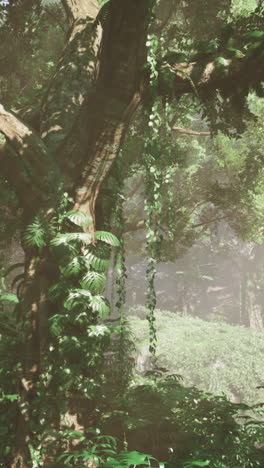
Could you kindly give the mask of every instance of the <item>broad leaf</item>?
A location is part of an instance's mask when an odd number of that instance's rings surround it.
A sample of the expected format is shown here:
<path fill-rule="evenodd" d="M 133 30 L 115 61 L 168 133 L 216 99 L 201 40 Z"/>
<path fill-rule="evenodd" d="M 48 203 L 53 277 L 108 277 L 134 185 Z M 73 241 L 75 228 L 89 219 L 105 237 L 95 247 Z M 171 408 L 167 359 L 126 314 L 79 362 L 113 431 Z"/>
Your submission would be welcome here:
<path fill-rule="evenodd" d="M 89 272 L 84 275 L 83 279 L 82 277 L 81 284 L 83 288 L 87 288 L 89 290 L 93 293 L 99 293 L 103 291 L 105 287 L 106 276 L 104 274 L 92 271 Z"/>
<path fill-rule="evenodd" d="M 64 266 L 60 267 L 61 272 L 66 276 L 72 276 L 77 275 L 82 271 L 83 265 L 82 257 L 78 256 L 76 256 L 69 262 Z"/>
<path fill-rule="evenodd" d="M 93 221 L 92 217 L 89 215 L 85 213 L 80 211 L 76 211 L 72 210 L 72 211 L 67 212 L 65 216 L 67 218 L 72 222 L 77 225 L 81 227 L 84 227 L 92 225 Z"/>
<path fill-rule="evenodd" d="M 92 242 L 92 238 L 91 234 L 87 233 L 79 232 L 81 233 L 72 233 L 60 234 L 51 240 L 51 245 L 55 246 L 59 246 L 63 245 L 66 246 L 72 241 L 80 242 L 84 244 L 89 244 Z"/>
<path fill-rule="evenodd" d="M 83 303 L 90 300 L 92 296 L 90 292 L 82 289 L 74 289 L 72 290 L 71 290 L 67 298 L 64 302 L 64 307 L 69 310 L 73 308 L 75 306 Z"/>
<path fill-rule="evenodd" d="M 96 295 L 98 296 L 91 296 L 90 306 L 91 305 L 93 311 L 98 313 L 101 318 L 105 318 L 109 316 L 110 312 L 110 308 L 109 307 L 106 303 L 104 297 L 102 296 Z"/>
<path fill-rule="evenodd" d="M 100 272 L 103 272 L 107 270 L 109 266 L 109 260 L 105 259 L 99 258 L 96 256 L 91 252 L 87 252 L 84 256 L 87 263 L 91 265 L 94 269 Z"/>
<path fill-rule="evenodd" d="M 95 234 L 95 238 L 104 242 L 112 246 L 117 247 L 121 244 L 120 243 L 117 237 L 111 233 L 110 232 L 100 231 L 96 231 Z"/>

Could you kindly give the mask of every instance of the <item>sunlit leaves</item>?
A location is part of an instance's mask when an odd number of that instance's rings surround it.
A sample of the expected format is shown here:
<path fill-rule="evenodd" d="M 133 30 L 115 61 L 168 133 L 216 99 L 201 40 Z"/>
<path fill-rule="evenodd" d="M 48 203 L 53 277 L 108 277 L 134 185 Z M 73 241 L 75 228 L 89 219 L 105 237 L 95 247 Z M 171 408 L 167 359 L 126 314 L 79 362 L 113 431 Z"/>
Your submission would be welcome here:
<path fill-rule="evenodd" d="M 106 302 L 105 298 L 102 296 L 98 295 L 96 296 L 92 296 L 90 302 L 91 307 L 93 311 L 98 313 L 101 318 L 105 318 L 109 316 L 110 312 L 110 308 Z"/>
<path fill-rule="evenodd" d="M 101 258 L 93 254 L 92 252 L 88 251 L 84 254 L 85 261 L 86 261 L 88 265 L 90 265 L 96 270 L 100 272 L 104 272 L 108 269 L 109 265 L 109 261 L 110 260 Z"/>
<path fill-rule="evenodd" d="M 101 231 L 96 231 L 95 234 L 95 238 L 104 242 L 114 247 L 118 247 L 120 244 L 120 243 L 116 236 L 109 232 Z"/>
<path fill-rule="evenodd" d="M 131 465 L 136 466 L 148 467 L 151 466 L 151 461 L 153 461 L 157 462 L 157 460 L 153 457 L 149 455 L 137 452 L 138 451 L 125 451 L 127 452 L 122 452 L 119 454 L 114 458 L 109 458 L 107 462 L 104 465 L 105 468 L 129 468 Z"/>
<path fill-rule="evenodd" d="M 59 234 L 54 238 L 51 240 L 51 244 L 55 247 L 65 245 L 63 246 L 67 246 L 70 242 L 77 242 L 85 244 L 89 244 L 92 242 L 92 238 L 91 234 L 82 232 L 77 232 L 79 233 L 71 233 Z"/>
<path fill-rule="evenodd" d="M 88 309 L 90 307 L 92 311 L 97 313 L 102 319 L 108 316 L 110 312 L 110 309 L 104 297 L 99 295 L 93 296 L 89 291 L 82 289 L 73 289 L 69 292 L 68 296 L 64 302 L 64 307 L 69 310 L 73 309 L 77 306 L 82 306 L 86 305 Z"/>
<path fill-rule="evenodd" d="M 82 227 L 86 227 L 91 225 L 93 221 L 91 216 L 83 212 L 77 211 L 71 210 L 73 211 L 70 211 L 65 214 L 65 218 L 69 219 L 72 222 L 78 226 Z"/>
<path fill-rule="evenodd" d="M 90 292 L 86 290 L 80 289 L 73 289 L 69 292 L 68 296 L 64 302 L 64 307 L 69 310 L 73 308 L 78 305 L 88 304 L 87 305 L 88 308 L 89 304 L 89 300 L 90 300 L 92 296 Z"/>
<path fill-rule="evenodd" d="M 81 256 L 77 256 L 73 258 L 68 262 L 67 262 L 65 266 L 61 266 L 60 269 L 63 275 L 68 276 L 75 276 L 79 274 L 82 270 L 84 265 L 83 259 Z"/>
<path fill-rule="evenodd" d="M 106 277 L 104 274 L 92 271 L 90 271 L 82 278 L 81 283 L 82 287 L 87 289 L 91 291 L 93 293 L 99 293 L 103 291 L 105 286 Z"/>

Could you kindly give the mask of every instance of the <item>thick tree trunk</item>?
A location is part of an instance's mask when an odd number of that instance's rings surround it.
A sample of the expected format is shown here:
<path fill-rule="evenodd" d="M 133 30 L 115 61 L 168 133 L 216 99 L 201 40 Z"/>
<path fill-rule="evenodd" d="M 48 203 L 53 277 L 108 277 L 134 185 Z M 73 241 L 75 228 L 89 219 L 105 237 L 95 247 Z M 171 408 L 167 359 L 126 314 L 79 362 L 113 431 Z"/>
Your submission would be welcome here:
<path fill-rule="evenodd" d="M 90 1 L 77 1 L 65 0 L 70 25 L 70 29 L 66 46 L 54 77 L 42 104 L 41 140 L 33 133 L 27 131 L 14 116 L 7 115 L 8 125 L 4 129 L 11 146 L 25 158 L 25 164 L 46 166 L 46 176 L 50 176 L 48 158 L 52 155 L 57 175 L 57 185 L 61 180 L 66 184 L 65 188 L 73 195 L 75 208 L 92 215 L 95 223 L 95 204 L 101 186 L 119 151 L 129 124 L 142 98 L 142 71 L 146 53 L 146 42 L 149 12 L 147 3 L 140 0 L 117 0 L 110 4 L 108 17 L 100 47 L 98 41 L 98 33 L 93 27 L 92 21 L 97 9 L 90 10 Z M 36 427 L 40 427 L 40 414 L 36 409 L 39 389 L 41 384 L 40 375 L 45 366 L 45 357 L 49 344 L 48 318 L 55 313 L 52 305 L 48 300 L 48 289 L 56 281 L 57 271 L 49 252 L 25 247 L 26 264 L 25 271 L 25 281 L 21 292 L 20 311 L 20 324 L 26 324 L 27 328 L 21 331 L 22 340 L 20 346 L 21 363 L 18 379 L 18 390 L 19 396 L 16 441 L 13 448 L 12 468 L 30 468 L 28 443 L 35 438 Z M 40 153 L 38 159 L 29 159 L 22 134 L 20 140 L 14 146 L 13 133 L 17 127 L 25 133 L 27 139 L 31 139 Z M 55 203 L 57 196 L 48 177 L 49 188 L 42 191 L 43 197 L 35 198 L 34 209 L 35 213 L 44 206 L 53 207 L 46 197 L 48 191 L 53 192 Z M 53 416 L 55 422 L 59 423 L 60 416 L 54 407 Z M 45 174 L 39 173 L 41 184 L 45 179 Z"/>
<path fill-rule="evenodd" d="M 27 468 L 31 467 L 29 449 L 29 443 L 35 437 L 37 428 L 41 427 L 40 420 L 41 418 L 36 404 L 36 400 L 41 392 L 40 374 L 45 371 L 45 359 L 47 355 L 49 339 L 48 322 L 48 318 L 55 313 L 54 307 L 48 299 L 48 292 L 50 287 L 54 282 L 58 276 L 58 271 L 47 249 L 41 255 L 37 248 L 30 248 L 24 247 L 25 253 L 25 275 L 20 295 L 18 322 L 19 344 L 18 342 L 19 365 L 17 378 L 18 392 L 19 397 L 18 402 L 18 410 L 16 430 L 16 438 L 13 447 L 13 460 L 11 464 L 11 468 Z M 50 427 L 59 422 L 58 414 L 54 410 L 53 415 L 53 421 L 49 421 Z M 41 404 L 45 405 L 44 400 Z"/>

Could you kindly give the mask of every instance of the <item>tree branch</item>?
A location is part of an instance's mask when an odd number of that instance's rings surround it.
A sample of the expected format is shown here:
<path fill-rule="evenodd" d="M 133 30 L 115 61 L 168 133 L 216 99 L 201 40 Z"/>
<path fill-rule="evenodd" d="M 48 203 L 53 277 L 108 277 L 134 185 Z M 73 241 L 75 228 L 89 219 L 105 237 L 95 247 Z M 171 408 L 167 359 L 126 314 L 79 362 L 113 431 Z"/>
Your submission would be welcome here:
<path fill-rule="evenodd" d="M 62 0 L 63 5 L 67 16 L 70 27 L 74 22 L 88 17 L 94 21 L 99 11 L 99 7 L 96 0 Z"/>
<path fill-rule="evenodd" d="M 48 171 L 50 171 L 52 162 L 51 157 L 45 145 L 35 131 L 26 125 L 13 114 L 0 105 L 0 131 L 6 138 L 8 144 L 13 152 L 2 150 L 0 156 L 4 163 L 8 165 L 11 171 L 6 171 L 6 175 L 9 179 L 13 168 L 20 167 L 16 174 L 18 187 L 20 184 L 25 185 L 25 172 L 29 178 L 27 193 L 30 188 L 37 189 L 37 192 L 46 191 L 48 187 Z M 11 185 L 15 182 L 11 180 Z M 17 162 L 15 158 L 19 158 Z M 8 155 L 13 157 L 8 158 Z"/>
<path fill-rule="evenodd" d="M 183 128 L 179 127 L 173 127 L 172 130 L 173 131 L 177 133 L 188 135 L 203 136 L 210 136 L 211 133 L 207 131 L 197 131 Z"/>
<path fill-rule="evenodd" d="M 236 83 L 239 82 L 241 86 L 263 81 L 264 77 L 264 62 L 262 56 L 255 56 L 251 57 L 247 57 L 228 59 L 225 60 L 225 66 L 220 66 L 212 59 L 207 62 L 204 58 L 196 62 L 192 62 L 176 63 L 171 66 L 168 64 L 161 64 L 159 68 L 159 88 L 158 90 L 160 95 L 166 95 L 169 93 L 174 93 L 174 95 L 179 96 L 185 93 L 197 93 L 213 89 L 231 89 L 236 87 Z M 171 75 L 168 81 L 168 74 Z"/>
<path fill-rule="evenodd" d="M 97 15 L 98 7 L 95 0 L 62 0 L 71 25 L 65 46 L 55 72 L 41 106 L 41 136 L 47 145 L 51 146 L 53 151 L 59 146 L 71 129 L 83 103 L 85 98 L 93 89 L 98 73 L 98 53 L 101 41 L 102 31 L 100 26 L 94 27 L 94 20 Z"/>

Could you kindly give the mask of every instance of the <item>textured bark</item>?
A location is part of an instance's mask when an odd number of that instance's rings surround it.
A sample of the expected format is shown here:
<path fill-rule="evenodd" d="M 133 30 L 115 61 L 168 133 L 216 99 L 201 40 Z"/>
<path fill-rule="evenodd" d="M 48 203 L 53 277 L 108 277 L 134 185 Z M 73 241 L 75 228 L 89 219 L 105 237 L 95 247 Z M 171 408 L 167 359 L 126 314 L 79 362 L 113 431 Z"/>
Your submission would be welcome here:
<path fill-rule="evenodd" d="M 48 251 L 44 251 L 40 257 L 37 248 L 25 248 L 25 269 L 23 286 L 20 295 L 19 313 L 18 320 L 19 339 L 18 348 L 20 359 L 20 363 L 17 375 L 17 392 L 19 396 L 17 412 L 16 433 L 16 437 L 13 446 L 13 460 L 11 466 L 13 468 L 28 468 L 31 466 L 28 445 L 36 429 L 39 425 L 40 416 L 34 402 L 38 390 L 36 385 L 40 383 L 39 376 L 45 369 L 45 357 L 48 351 L 49 336 L 48 329 L 48 320 L 51 315 L 55 313 L 54 306 L 48 301 L 48 292 L 50 287 L 56 280 L 58 272 Z M 53 421 L 50 421 L 50 427 L 55 426 L 58 430 L 59 416 L 54 410 Z"/>
<path fill-rule="evenodd" d="M 203 136 L 210 136 L 210 132 L 206 131 L 197 131 L 189 129 L 187 129 L 180 127 L 172 127 L 172 131 L 176 133 L 178 133 L 186 135 Z"/>

